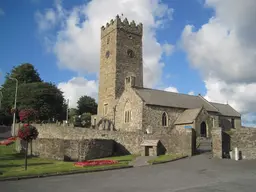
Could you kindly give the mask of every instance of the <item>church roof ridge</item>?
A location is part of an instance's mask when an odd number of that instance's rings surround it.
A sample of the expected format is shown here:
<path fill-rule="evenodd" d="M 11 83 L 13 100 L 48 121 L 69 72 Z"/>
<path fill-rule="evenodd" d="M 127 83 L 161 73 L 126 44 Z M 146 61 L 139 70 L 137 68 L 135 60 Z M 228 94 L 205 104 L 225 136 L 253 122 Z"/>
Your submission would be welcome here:
<path fill-rule="evenodd" d="M 162 91 L 163 92 L 176 94 L 181 95 L 185 95 L 193 97 L 198 97 L 198 95 L 190 95 L 185 93 L 175 92 L 168 91 L 159 89 L 148 88 L 142 87 L 135 87 L 133 88 L 140 89 L 145 89 L 155 91 Z"/>
<path fill-rule="evenodd" d="M 184 108 L 182 109 L 195 108 L 199 108 L 203 105 L 206 109 L 208 111 L 218 112 L 216 108 L 211 105 L 210 103 L 203 100 L 198 96 L 196 95 L 192 95 L 181 93 L 172 92 L 163 90 L 147 88 L 138 87 L 134 87 L 136 92 L 145 103 L 149 105 L 154 105 L 167 107 Z"/>

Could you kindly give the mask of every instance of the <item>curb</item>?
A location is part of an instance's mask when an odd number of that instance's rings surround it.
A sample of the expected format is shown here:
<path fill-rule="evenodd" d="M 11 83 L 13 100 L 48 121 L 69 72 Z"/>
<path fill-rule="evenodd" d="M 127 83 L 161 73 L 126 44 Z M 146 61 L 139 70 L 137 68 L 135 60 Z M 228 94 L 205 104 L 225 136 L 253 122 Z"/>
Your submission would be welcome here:
<path fill-rule="evenodd" d="M 126 166 L 117 167 L 107 168 L 103 168 L 92 170 L 83 170 L 73 171 L 61 173 L 53 173 L 38 175 L 24 176 L 16 177 L 0 178 L 0 182 L 5 181 L 12 181 L 25 179 L 40 178 L 55 176 L 60 176 L 76 174 L 88 173 L 95 172 L 107 171 L 120 169 L 133 168 L 133 166 L 129 166 L 130 165 Z"/>
<path fill-rule="evenodd" d="M 188 156 L 185 156 L 171 160 L 158 162 L 154 162 L 149 165 L 154 165 L 166 163 L 175 161 L 183 159 L 188 158 Z"/>

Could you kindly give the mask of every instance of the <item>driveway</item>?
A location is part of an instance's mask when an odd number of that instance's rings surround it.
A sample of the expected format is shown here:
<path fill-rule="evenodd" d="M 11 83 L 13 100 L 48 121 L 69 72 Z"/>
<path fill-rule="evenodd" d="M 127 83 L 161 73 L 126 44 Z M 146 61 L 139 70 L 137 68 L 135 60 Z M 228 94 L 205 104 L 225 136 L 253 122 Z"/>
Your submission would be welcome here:
<path fill-rule="evenodd" d="M 190 159 L 185 159 L 173 162 L 151 166 L 138 167 L 129 169 L 101 172 L 64 176 L 53 177 L 34 179 L 4 182 L 0 182 L 1 191 L 20 192 L 46 192 L 101 192 L 182 192 L 221 192 L 225 191 L 230 192 L 250 192 L 255 191 L 256 185 L 256 161 L 239 161 L 227 160 L 209 159 L 207 155 L 198 155 L 200 156 L 195 156 Z"/>

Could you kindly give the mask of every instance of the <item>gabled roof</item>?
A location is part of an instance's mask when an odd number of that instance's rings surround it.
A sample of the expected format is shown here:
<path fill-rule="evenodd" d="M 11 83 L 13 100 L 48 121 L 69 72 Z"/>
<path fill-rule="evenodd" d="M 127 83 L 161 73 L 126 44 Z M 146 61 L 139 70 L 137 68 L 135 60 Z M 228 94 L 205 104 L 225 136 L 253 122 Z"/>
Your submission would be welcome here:
<path fill-rule="evenodd" d="M 186 124 L 193 123 L 195 119 L 196 119 L 200 112 L 201 112 L 202 108 L 197 108 L 193 109 L 189 109 L 185 110 L 182 114 L 181 113 L 175 122 L 174 124 L 176 125 L 181 124 Z"/>
<path fill-rule="evenodd" d="M 144 100 L 146 104 L 150 105 L 154 105 L 179 108 L 187 109 L 200 108 L 203 106 L 207 111 L 218 112 L 218 110 L 207 101 L 203 99 L 198 96 L 183 94 L 172 92 L 165 91 L 152 89 L 142 88 L 135 88 L 136 93 Z"/>
<path fill-rule="evenodd" d="M 233 108 L 228 104 L 223 104 L 219 103 L 209 102 L 213 105 L 218 109 L 221 114 L 225 116 L 236 117 L 241 117 L 241 114 L 239 113 Z"/>
<path fill-rule="evenodd" d="M 237 117 L 241 117 L 241 114 L 239 113 L 229 105 L 227 104 L 223 104 L 211 102 L 207 101 L 206 99 L 201 96 L 197 96 L 166 91 L 153 89 L 143 88 L 139 88 L 137 87 L 133 89 L 136 91 L 136 92 L 146 104 L 150 105 L 154 105 L 166 107 L 170 107 L 188 109 L 193 109 L 200 108 L 204 107 L 206 111 L 211 112 L 217 112 L 225 116 Z"/>

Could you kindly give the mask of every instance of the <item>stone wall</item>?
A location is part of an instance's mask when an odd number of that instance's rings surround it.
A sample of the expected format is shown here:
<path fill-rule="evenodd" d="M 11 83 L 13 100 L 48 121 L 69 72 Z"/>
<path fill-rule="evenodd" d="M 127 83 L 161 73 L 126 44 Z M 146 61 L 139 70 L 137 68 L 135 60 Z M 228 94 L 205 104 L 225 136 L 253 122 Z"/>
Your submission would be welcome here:
<path fill-rule="evenodd" d="M 252 128 L 240 128 L 242 129 L 237 129 L 229 133 L 231 141 L 231 145 L 230 148 L 233 152 L 234 150 L 234 148 L 237 147 L 241 154 L 241 158 L 244 159 L 256 159 L 256 129 Z"/>
<path fill-rule="evenodd" d="M 220 124 L 220 125 L 223 129 L 224 131 L 228 131 L 232 129 L 237 129 L 241 128 L 241 118 L 235 117 L 220 116 L 219 118 Z M 232 119 L 234 119 L 234 126 L 233 128 L 231 121 L 232 123 Z"/>
<path fill-rule="evenodd" d="M 114 152 L 114 140 L 95 139 L 73 140 L 67 140 L 56 138 L 39 138 L 32 142 L 32 154 L 38 156 L 42 158 L 46 158 L 59 160 L 72 161 L 80 161 L 100 158 L 112 156 Z M 16 146 L 19 148 L 15 148 L 19 151 L 25 151 L 25 142 L 19 140 L 20 144 Z M 31 144 L 29 144 L 28 149 L 28 154 L 31 155 Z"/>
<path fill-rule="evenodd" d="M 144 131 L 149 127 L 150 127 L 154 130 L 152 131 L 157 131 L 162 128 L 163 128 L 169 131 L 174 127 L 174 123 L 178 117 L 184 110 L 184 109 L 173 108 L 167 107 L 156 106 L 150 105 L 144 105 L 143 108 L 143 126 L 142 130 L 144 130 Z M 162 116 L 164 112 L 166 112 L 168 116 L 168 126 L 164 127 L 162 125 Z"/>
<path fill-rule="evenodd" d="M 198 115 L 196 119 L 195 118 L 194 128 L 196 132 L 196 135 L 199 136 L 200 136 L 201 130 L 201 123 L 204 122 L 206 123 L 207 136 L 211 137 L 211 133 L 212 127 L 213 126 L 212 119 L 209 115 L 207 111 L 204 108 Z"/>
<path fill-rule="evenodd" d="M 220 158 L 222 158 L 222 132 L 221 128 L 213 128 L 211 133 L 212 135 L 212 151 L 213 157 Z"/>
<path fill-rule="evenodd" d="M 118 155 L 129 154 L 141 154 L 142 150 L 141 144 L 144 139 L 159 139 L 163 145 L 167 153 L 182 153 L 187 155 L 191 155 L 191 139 L 192 135 L 189 131 L 183 132 L 172 130 L 170 134 L 167 130 L 163 128 L 152 134 L 145 134 L 142 132 L 132 132 L 110 131 L 98 130 L 82 128 L 63 127 L 54 125 L 45 124 L 41 126 L 39 125 L 35 125 L 39 132 L 38 140 L 43 139 L 57 139 L 69 140 L 69 144 L 71 149 L 65 149 L 66 153 L 70 154 L 72 150 L 75 151 L 78 147 L 75 141 L 87 140 L 96 139 L 114 140 L 114 148 L 113 153 Z M 68 146 L 67 142 L 65 146 Z"/>
<path fill-rule="evenodd" d="M 143 111 L 142 113 L 143 106 L 143 102 L 141 99 L 135 92 L 131 87 L 126 87 L 126 88 L 123 94 L 119 100 L 117 105 L 115 119 L 115 124 L 116 130 L 124 131 L 133 132 L 140 130 L 142 130 L 142 117 Z M 124 119 L 125 111 L 125 107 L 128 105 L 130 105 L 131 115 L 131 121 L 127 123 L 125 123 L 125 117 Z"/>

